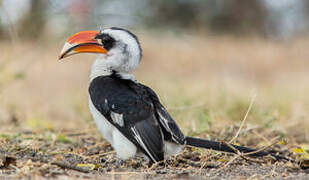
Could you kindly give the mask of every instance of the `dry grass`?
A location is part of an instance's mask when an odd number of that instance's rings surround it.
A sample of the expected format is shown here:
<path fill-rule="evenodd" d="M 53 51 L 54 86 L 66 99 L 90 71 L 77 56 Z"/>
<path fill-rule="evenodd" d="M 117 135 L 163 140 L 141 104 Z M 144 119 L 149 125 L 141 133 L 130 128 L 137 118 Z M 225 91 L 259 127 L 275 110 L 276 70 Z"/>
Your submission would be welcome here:
<path fill-rule="evenodd" d="M 308 91 L 309 87 L 309 50 L 309 39 L 297 39 L 286 42 L 271 41 L 255 38 L 244 39 L 229 37 L 161 36 L 151 35 L 141 32 L 140 38 L 144 52 L 144 56 L 141 66 L 135 74 L 137 79 L 153 88 L 186 134 L 197 135 L 222 140 L 229 140 L 236 134 L 238 127 L 245 115 L 253 95 L 257 95 L 253 105 L 249 113 L 245 125 L 235 141 L 244 145 L 263 146 L 270 144 L 269 140 L 278 135 L 285 138 L 288 143 L 280 149 L 288 150 L 296 145 L 309 144 L 309 121 L 308 117 L 309 101 Z M 82 55 L 74 56 L 61 63 L 57 62 L 57 56 L 62 46 L 63 41 L 58 43 L 33 43 L 19 42 L 12 45 L 8 42 L 0 43 L 1 52 L 0 57 L 0 120 L 1 124 L 0 129 L 3 142 L 7 143 L 17 139 L 16 146 L 20 147 L 26 137 L 32 139 L 28 143 L 44 151 L 43 144 L 36 139 L 44 139 L 56 147 L 51 152 L 62 150 L 67 152 L 70 145 L 77 154 L 84 155 L 80 149 L 89 150 L 90 147 L 82 143 L 83 135 L 72 138 L 65 133 L 71 132 L 86 132 L 88 138 L 95 137 L 97 141 L 91 146 L 98 146 L 102 141 L 93 124 L 87 106 L 87 92 L 89 68 L 95 55 Z M 199 159 L 209 162 L 225 159 L 220 163 L 226 163 L 226 159 L 208 151 L 197 151 Z M 280 177 L 283 170 L 278 168 L 277 174 L 270 174 L 269 170 L 262 174 L 274 177 Z M 198 176 L 200 167 L 191 166 L 188 169 Z M 36 165 L 32 165 L 28 173 L 35 172 Z M 89 162 L 94 163 L 100 156 L 96 156 L 94 160 Z M 17 164 L 17 168 L 19 173 L 22 166 Z M 102 148 L 101 153 L 111 149 Z M 243 176 L 250 177 L 255 172 Z M 257 168 L 249 163 L 248 167 Z M 146 177 L 140 173 L 138 177 Z M 115 155 L 108 155 L 113 159 Z M 233 166 L 238 167 L 236 162 Z"/>

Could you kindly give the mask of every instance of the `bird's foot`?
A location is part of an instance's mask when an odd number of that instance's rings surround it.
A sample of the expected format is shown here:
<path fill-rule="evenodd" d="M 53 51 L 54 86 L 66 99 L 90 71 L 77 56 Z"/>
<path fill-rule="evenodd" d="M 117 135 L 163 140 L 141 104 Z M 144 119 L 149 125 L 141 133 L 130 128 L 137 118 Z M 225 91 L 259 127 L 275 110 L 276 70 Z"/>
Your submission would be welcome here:
<path fill-rule="evenodd" d="M 125 161 L 121 159 L 120 159 L 116 161 L 115 165 L 118 167 L 119 167 L 123 166 Z"/>

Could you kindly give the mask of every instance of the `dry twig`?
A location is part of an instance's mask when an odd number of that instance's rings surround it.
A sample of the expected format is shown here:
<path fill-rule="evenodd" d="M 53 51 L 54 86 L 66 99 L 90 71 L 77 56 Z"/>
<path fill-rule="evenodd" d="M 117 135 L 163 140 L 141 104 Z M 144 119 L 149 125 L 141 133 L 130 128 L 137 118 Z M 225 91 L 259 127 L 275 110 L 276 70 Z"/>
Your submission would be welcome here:
<path fill-rule="evenodd" d="M 241 130 L 244 125 L 248 115 L 252 107 L 256 97 L 256 94 L 254 94 L 251 99 L 250 104 L 244 117 L 238 130 L 234 137 L 229 141 L 229 143 L 233 143 L 237 138 L 239 135 Z"/>

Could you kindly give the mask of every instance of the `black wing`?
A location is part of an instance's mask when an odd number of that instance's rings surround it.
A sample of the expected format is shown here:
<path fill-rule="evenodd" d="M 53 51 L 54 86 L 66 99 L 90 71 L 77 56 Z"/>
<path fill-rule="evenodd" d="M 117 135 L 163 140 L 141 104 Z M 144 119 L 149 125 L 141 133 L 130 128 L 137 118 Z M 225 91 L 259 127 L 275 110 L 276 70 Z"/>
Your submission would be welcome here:
<path fill-rule="evenodd" d="M 185 137 L 180 129 L 176 123 L 173 119 L 169 114 L 162 104 L 161 104 L 159 99 L 155 92 L 150 88 L 144 85 L 140 84 L 140 85 L 144 87 L 144 88 L 151 97 L 152 100 L 155 107 L 157 117 L 159 120 L 160 125 L 161 125 L 165 140 L 181 144 L 184 144 L 185 142 Z"/>
<path fill-rule="evenodd" d="M 164 152 L 163 137 L 160 125 L 157 120 L 151 98 L 145 94 L 144 90 L 140 85 L 128 80 L 124 80 L 111 76 L 106 77 L 102 76 L 94 79 L 91 83 L 89 89 L 90 97 L 94 105 L 110 123 L 114 125 L 118 130 L 149 157 L 154 162 L 160 161 L 164 159 Z M 113 117 L 115 114 L 122 117 L 122 122 L 117 122 Z"/>

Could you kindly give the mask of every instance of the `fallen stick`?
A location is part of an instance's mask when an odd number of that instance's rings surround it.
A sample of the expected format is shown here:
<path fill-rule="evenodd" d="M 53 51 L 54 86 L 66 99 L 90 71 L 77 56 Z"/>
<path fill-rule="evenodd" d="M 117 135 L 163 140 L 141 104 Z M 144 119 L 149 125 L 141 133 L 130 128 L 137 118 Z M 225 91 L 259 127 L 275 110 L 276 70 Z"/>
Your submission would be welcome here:
<path fill-rule="evenodd" d="M 75 165 L 73 165 L 67 162 L 61 161 L 55 161 L 50 164 L 55 165 L 56 165 L 62 168 L 69 169 L 85 173 L 89 173 L 91 171 L 89 170 L 88 170 L 82 167 L 79 167 Z"/>

